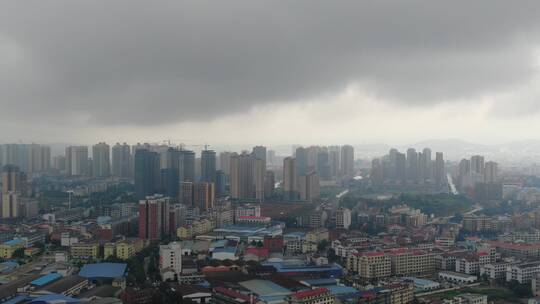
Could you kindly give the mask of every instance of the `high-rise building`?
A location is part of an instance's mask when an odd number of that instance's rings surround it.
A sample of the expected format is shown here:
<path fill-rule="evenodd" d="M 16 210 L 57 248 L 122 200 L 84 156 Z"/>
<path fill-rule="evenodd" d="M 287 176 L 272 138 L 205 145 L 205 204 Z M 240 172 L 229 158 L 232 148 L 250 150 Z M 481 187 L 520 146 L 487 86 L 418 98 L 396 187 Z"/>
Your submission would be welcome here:
<path fill-rule="evenodd" d="M 1 205 L 1 214 L 2 218 L 15 218 L 19 216 L 19 196 L 17 193 L 13 192 L 6 192 L 8 193 L 3 192 L 1 198 L 2 198 Z"/>
<path fill-rule="evenodd" d="M 193 187 L 194 205 L 198 207 L 202 211 L 206 211 L 213 208 L 214 204 L 215 194 L 215 187 L 214 183 L 202 182 L 194 183 Z"/>
<path fill-rule="evenodd" d="M 21 188 L 22 178 L 22 174 L 17 166 L 13 165 L 5 165 L 2 169 L 2 174 L 1 172 L 2 180 L 1 178 L 2 184 L 2 193 L 15 192 L 20 192 Z"/>
<path fill-rule="evenodd" d="M 307 148 L 307 165 L 306 172 L 315 171 L 317 171 L 318 161 L 318 155 L 320 148 L 317 146 L 311 146 Z"/>
<path fill-rule="evenodd" d="M 135 170 L 134 174 L 135 178 L 135 194 L 138 199 L 143 199 L 146 197 L 160 192 L 161 184 L 160 175 L 160 156 L 158 153 L 149 151 L 144 149 L 140 149 L 135 151 Z"/>
<path fill-rule="evenodd" d="M 373 185 L 381 185 L 384 181 L 384 175 L 383 166 L 380 159 L 373 159 L 372 161 L 372 165 L 371 170 L 370 179 Z"/>
<path fill-rule="evenodd" d="M 1 174 L 2 176 L 2 189 L 0 198 L 1 206 L 1 218 L 14 218 L 19 216 L 19 194 L 23 187 L 23 179 L 22 174 L 17 166 L 11 165 L 4 166 Z"/>
<path fill-rule="evenodd" d="M 264 159 L 260 159 L 255 156 L 254 163 L 254 172 L 255 194 L 255 198 L 262 201 L 265 197 L 264 190 L 265 188 L 264 183 L 266 171 L 266 164 Z"/>
<path fill-rule="evenodd" d="M 230 159 L 233 154 L 232 152 L 221 152 L 219 155 L 219 164 L 218 168 L 223 171 L 226 175 L 229 175 L 230 173 Z"/>
<path fill-rule="evenodd" d="M 460 189 L 464 189 L 472 185 L 471 174 L 471 164 L 470 160 L 466 159 L 462 159 L 459 164 L 458 166 L 457 179 L 457 185 Z"/>
<path fill-rule="evenodd" d="M 304 175 L 298 177 L 298 187 L 301 200 L 313 201 L 320 197 L 320 193 L 319 176 L 315 171 L 311 171 Z"/>
<path fill-rule="evenodd" d="M 139 238 L 145 239 L 156 240 L 170 234 L 169 228 L 169 215 L 170 207 L 169 198 L 159 195 L 154 196 L 149 196 L 139 201 Z M 141 151 L 137 151 L 138 154 Z"/>
<path fill-rule="evenodd" d="M 345 145 L 341 147 L 341 173 L 345 176 L 349 177 L 353 177 L 354 173 L 354 148 L 349 145 Z"/>
<path fill-rule="evenodd" d="M 275 175 L 273 171 L 266 171 L 265 175 L 264 186 L 264 192 L 265 198 L 268 198 L 272 196 L 274 192 L 275 188 Z"/>
<path fill-rule="evenodd" d="M 267 165 L 273 166 L 277 165 L 276 160 L 276 151 L 272 150 L 268 150 L 267 153 Z"/>
<path fill-rule="evenodd" d="M 329 158 L 330 174 L 332 178 L 339 176 L 340 170 L 340 160 L 341 150 L 339 146 L 331 146 L 328 148 L 329 154 Z"/>
<path fill-rule="evenodd" d="M 60 172 L 65 173 L 66 169 L 66 157 L 63 155 L 56 155 L 58 156 L 54 156 L 52 160 L 52 168 L 59 171 Z"/>
<path fill-rule="evenodd" d="M 27 146 L 28 153 L 27 170 L 29 174 L 35 173 L 44 172 L 49 170 L 51 166 L 51 150 L 49 146 L 44 146 L 36 144 L 31 144 Z"/>
<path fill-rule="evenodd" d="M 112 149 L 112 172 L 113 176 L 121 178 L 128 178 L 132 177 L 132 172 L 131 167 L 132 157 L 130 147 L 127 143 L 119 144 L 121 143 L 116 143 Z"/>
<path fill-rule="evenodd" d="M 193 182 L 181 182 L 180 186 L 181 190 L 181 202 L 185 205 L 190 207 L 194 206 L 194 186 Z"/>
<path fill-rule="evenodd" d="M 415 149 L 410 147 L 407 151 L 407 168 L 406 166 L 407 174 L 407 179 L 411 181 L 416 181 L 418 178 L 418 155 Z"/>
<path fill-rule="evenodd" d="M 407 166 L 406 155 L 403 153 L 397 152 L 396 155 L 396 179 L 401 181 L 405 181 L 407 178 Z"/>
<path fill-rule="evenodd" d="M 424 163 L 422 167 L 424 168 L 423 172 L 421 172 L 423 179 L 428 180 L 432 179 L 434 174 L 432 166 L 432 154 L 431 149 L 427 148 L 424 148 L 422 152 L 423 160 Z"/>
<path fill-rule="evenodd" d="M 330 180 L 331 176 L 330 169 L 330 156 L 328 150 L 329 149 L 324 148 L 319 151 L 317 158 L 317 171 L 319 175 L 321 180 Z"/>
<path fill-rule="evenodd" d="M 295 159 L 296 171 L 297 175 L 302 176 L 300 175 L 305 175 L 308 169 L 308 151 L 307 149 L 302 147 L 298 147 L 295 152 Z"/>
<path fill-rule="evenodd" d="M 252 150 L 252 154 L 256 159 L 260 159 L 263 161 L 264 165 L 264 170 L 266 170 L 267 160 L 267 148 L 264 146 L 254 146 Z"/>
<path fill-rule="evenodd" d="M 175 198 L 179 197 L 180 179 L 180 151 L 170 146 L 161 158 L 161 189 L 164 195 L 171 198 Z"/>
<path fill-rule="evenodd" d="M 88 146 L 70 146 L 66 148 L 66 171 L 68 175 L 75 176 L 79 176 L 88 175 L 89 168 L 88 163 L 89 158 L 88 157 Z"/>
<path fill-rule="evenodd" d="M 4 145 L 0 145 L 0 163 L 2 166 L 7 165 L 12 165 L 19 166 L 20 163 L 19 158 L 19 145 L 17 144 L 2 144 Z"/>
<path fill-rule="evenodd" d="M 444 160 L 442 152 L 436 152 L 435 163 L 435 183 L 440 186 L 444 185 L 446 181 L 446 176 Z"/>
<path fill-rule="evenodd" d="M 216 182 L 215 186 L 216 194 L 217 197 L 222 197 L 226 195 L 227 193 L 226 187 L 227 183 L 227 177 L 224 171 L 220 170 L 216 170 Z"/>
<path fill-rule="evenodd" d="M 92 160 L 93 168 L 92 172 L 94 177 L 100 177 L 98 178 L 108 177 L 110 174 L 110 146 L 104 142 L 100 142 L 92 147 Z"/>
<path fill-rule="evenodd" d="M 293 200 L 298 199 L 298 191 L 297 170 L 296 172 L 297 167 L 295 163 L 296 162 L 295 158 L 289 157 L 285 157 L 283 164 L 283 186 L 284 196 L 286 199 Z"/>
<path fill-rule="evenodd" d="M 212 150 L 203 150 L 201 153 L 201 182 L 215 183 L 216 167 L 216 152 Z"/>
<path fill-rule="evenodd" d="M 345 208 L 338 208 L 336 211 L 335 215 L 336 221 L 336 228 L 339 229 L 349 229 L 350 226 L 352 222 L 351 217 L 351 212 L 349 209 Z"/>
<path fill-rule="evenodd" d="M 195 154 L 193 151 L 185 150 L 180 150 L 180 174 L 179 179 L 182 181 L 187 181 L 194 182 L 196 181 L 195 176 Z"/>
<path fill-rule="evenodd" d="M 484 182 L 487 183 L 494 183 L 497 181 L 498 177 L 498 166 L 497 162 L 489 161 L 485 163 L 484 176 Z"/>
<path fill-rule="evenodd" d="M 484 157 L 479 155 L 476 155 L 472 156 L 470 161 L 471 165 L 471 172 L 483 175 L 485 166 L 484 163 Z"/>
<path fill-rule="evenodd" d="M 244 152 L 241 155 L 235 154 L 230 158 L 230 194 L 233 199 L 255 199 L 255 160 L 253 156 Z"/>

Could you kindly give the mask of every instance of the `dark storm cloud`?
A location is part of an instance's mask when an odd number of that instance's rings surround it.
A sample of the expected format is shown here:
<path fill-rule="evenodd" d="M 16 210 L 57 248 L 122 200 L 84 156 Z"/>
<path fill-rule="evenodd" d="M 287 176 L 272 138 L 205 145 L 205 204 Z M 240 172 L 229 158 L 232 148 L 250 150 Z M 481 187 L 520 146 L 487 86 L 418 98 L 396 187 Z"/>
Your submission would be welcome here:
<path fill-rule="evenodd" d="M 71 1 L 4 1 L 0 8 L 0 119 L 7 121 L 42 119 L 51 123 L 61 123 L 65 117 L 80 117 L 94 124 L 157 124 L 190 120 L 203 120 L 248 109 L 254 105 L 303 99 L 338 91 L 351 83 L 359 83 L 369 92 L 399 106 L 428 104 L 457 99 L 470 99 L 517 85 L 531 78 L 534 73 L 534 51 L 538 38 L 540 1 L 287 1 Z"/>

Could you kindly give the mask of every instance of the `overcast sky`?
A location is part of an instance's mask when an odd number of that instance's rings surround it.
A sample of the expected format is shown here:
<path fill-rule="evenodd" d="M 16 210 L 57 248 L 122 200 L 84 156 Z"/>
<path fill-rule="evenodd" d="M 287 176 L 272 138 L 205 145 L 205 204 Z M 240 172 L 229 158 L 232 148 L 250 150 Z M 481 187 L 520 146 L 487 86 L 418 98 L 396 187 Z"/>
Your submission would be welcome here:
<path fill-rule="evenodd" d="M 540 1 L 487 0 L 483 1 L 312 1 L 138 1 L 134 0 L 116 1 L 13 1 L 0 3 L 0 142 L 21 141 L 45 142 L 158 141 L 165 139 L 195 143 L 267 144 L 312 143 L 403 143 L 431 139 L 460 138 L 481 143 L 498 143 L 523 139 L 540 139 Z"/>

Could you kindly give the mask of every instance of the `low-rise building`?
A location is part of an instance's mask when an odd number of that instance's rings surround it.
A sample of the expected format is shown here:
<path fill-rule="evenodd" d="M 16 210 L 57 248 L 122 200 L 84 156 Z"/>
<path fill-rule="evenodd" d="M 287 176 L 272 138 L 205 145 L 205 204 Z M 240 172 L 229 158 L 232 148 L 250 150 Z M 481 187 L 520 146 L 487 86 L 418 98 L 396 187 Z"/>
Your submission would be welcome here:
<path fill-rule="evenodd" d="M 364 252 L 350 255 L 347 259 L 347 269 L 356 273 L 363 279 L 367 280 L 384 278 L 385 277 L 389 277 L 391 274 L 391 259 L 389 255 L 382 252 Z"/>
<path fill-rule="evenodd" d="M 286 297 L 286 300 L 288 304 L 334 304 L 334 299 L 327 288 L 317 288 L 315 289 L 309 290 L 296 292 Z"/>
<path fill-rule="evenodd" d="M 392 249 L 387 252 L 390 256 L 391 262 L 392 274 L 398 276 L 421 276 L 435 273 L 435 254 L 427 251 L 403 248 L 398 248 L 396 249 Z"/>
<path fill-rule="evenodd" d="M 160 245 L 160 255 L 159 266 L 163 281 L 170 280 L 175 280 L 181 275 L 182 271 L 182 252 L 180 244 L 181 243 L 173 242 L 166 245 Z"/>
<path fill-rule="evenodd" d="M 476 282 L 478 278 L 474 275 L 472 275 L 450 271 L 440 271 L 438 275 L 439 279 L 450 282 L 455 283 L 464 284 L 468 284 Z"/>
<path fill-rule="evenodd" d="M 327 229 L 323 228 L 319 228 L 319 229 L 312 230 L 306 233 L 306 241 L 314 243 L 318 243 L 324 240 L 328 241 L 329 239 L 329 233 Z"/>
<path fill-rule="evenodd" d="M 5 259 L 9 259 L 11 258 L 13 254 L 17 249 L 24 248 L 24 244 L 23 240 L 19 239 L 12 239 L 14 240 L 7 241 L 0 245 L 0 257 L 4 258 Z"/>
<path fill-rule="evenodd" d="M 316 252 L 317 250 L 317 245 L 316 243 L 308 242 L 303 240 L 299 240 L 297 241 L 291 241 L 287 242 L 286 247 L 286 251 L 290 253 L 309 253 Z"/>
<path fill-rule="evenodd" d="M 507 268 L 513 263 L 507 262 L 501 262 L 499 263 L 492 263 L 484 265 L 480 267 L 480 276 L 485 276 L 489 279 L 501 279 L 506 278 L 506 274 Z"/>
<path fill-rule="evenodd" d="M 540 272 L 540 262 L 530 262 L 514 265 L 508 266 L 506 273 L 506 281 L 508 282 L 513 280 L 517 280 L 521 284 L 530 283 Z"/>
<path fill-rule="evenodd" d="M 116 255 L 116 247 L 114 243 L 105 243 L 103 247 L 103 258 L 106 259 L 110 257 L 115 257 Z"/>
<path fill-rule="evenodd" d="M 99 256 L 99 244 L 97 243 L 79 243 L 71 245 L 70 250 L 70 254 L 72 258 L 79 259 L 91 259 L 89 258 L 97 259 Z"/>

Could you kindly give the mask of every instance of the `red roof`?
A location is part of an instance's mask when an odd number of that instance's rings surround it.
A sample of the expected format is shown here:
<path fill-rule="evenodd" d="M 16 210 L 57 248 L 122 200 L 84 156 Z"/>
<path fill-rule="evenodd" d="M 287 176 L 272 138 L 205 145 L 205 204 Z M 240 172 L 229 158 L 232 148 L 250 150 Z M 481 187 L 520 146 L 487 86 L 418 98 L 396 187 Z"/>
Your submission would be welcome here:
<path fill-rule="evenodd" d="M 384 256 L 384 252 L 365 252 L 360 255 L 362 255 L 371 257 L 378 256 Z"/>
<path fill-rule="evenodd" d="M 238 292 L 234 290 L 229 289 L 222 287 L 216 287 L 214 290 L 214 291 L 222 294 L 232 298 L 235 298 L 243 300 L 247 302 L 251 302 L 249 296 Z"/>
<path fill-rule="evenodd" d="M 390 249 L 389 252 L 393 254 L 398 255 L 403 254 L 408 252 L 410 251 L 406 248 L 393 248 L 395 249 Z"/>
<path fill-rule="evenodd" d="M 252 254 L 256 255 L 260 257 L 267 257 L 269 254 L 269 249 L 267 248 L 261 248 L 251 247 L 253 248 L 248 248 L 245 250 L 245 254 Z"/>
<path fill-rule="evenodd" d="M 326 288 L 315 288 L 317 289 L 302 291 L 300 291 L 292 294 L 291 297 L 293 297 L 297 299 L 301 299 L 311 297 L 318 296 L 325 293 L 327 293 L 330 291 Z"/>
<path fill-rule="evenodd" d="M 540 249 L 540 243 L 527 243 L 529 244 L 523 243 L 514 243 L 495 241 L 488 241 L 489 244 L 496 247 L 508 249 L 521 250 L 536 250 Z"/>

